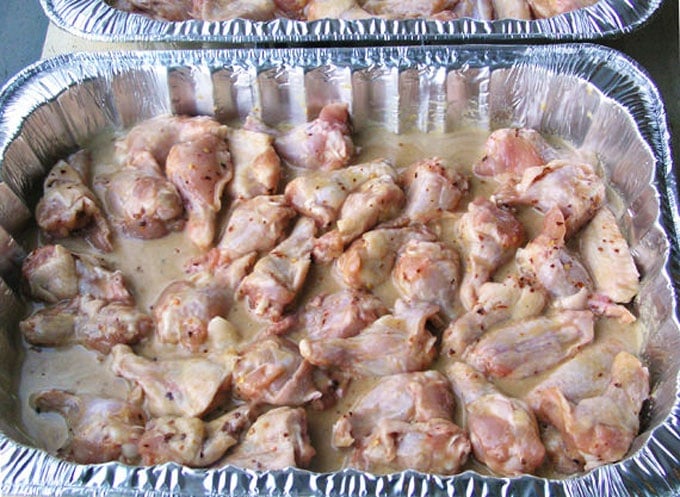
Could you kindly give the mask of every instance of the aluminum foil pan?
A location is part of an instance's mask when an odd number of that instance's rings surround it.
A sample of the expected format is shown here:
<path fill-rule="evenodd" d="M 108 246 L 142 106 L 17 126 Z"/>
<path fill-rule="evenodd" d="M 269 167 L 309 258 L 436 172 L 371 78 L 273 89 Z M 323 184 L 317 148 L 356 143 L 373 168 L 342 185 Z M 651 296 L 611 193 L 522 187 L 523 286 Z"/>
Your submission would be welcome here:
<path fill-rule="evenodd" d="M 497 496 L 676 495 L 680 490 L 680 409 L 678 374 L 680 367 L 680 328 L 676 316 L 680 224 L 664 108 L 656 88 L 634 63 L 611 49 L 587 45 L 554 46 L 484 46 L 413 48 L 308 49 L 152 52 L 69 55 L 38 63 L 19 74 L 0 92 L 0 163 L 3 182 L 0 192 L 0 221 L 5 230 L 0 298 L 0 494 L 7 495 L 130 496 L 164 497 L 169 495 L 298 496 Z M 23 250 L 12 239 L 30 219 L 30 212 L 45 174 L 52 163 L 104 129 L 126 127 L 157 114 L 171 112 L 213 114 L 223 119 L 243 118 L 252 110 L 268 123 L 304 121 L 328 101 L 347 101 L 357 128 L 374 121 L 397 133 L 416 128 L 426 131 L 444 131 L 471 124 L 491 129 L 506 126 L 530 126 L 598 152 L 606 171 L 623 199 L 619 213 L 643 279 L 636 309 L 650 331 L 643 354 L 652 380 L 652 401 L 643 419 L 641 430 L 626 460 L 565 479 L 487 477 L 471 470 L 455 476 L 443 477 L 409 471 L 378 476 L 349 469 L 328 474 L 293 469 L 261 472 L 231 468 L 196 470 L 174 464 L 134 468 L 120 464 L 80 465 L 59 460 L 34 447 L 19 423 L 15 376 L 19 354 L 16 325 L 23 308 L 13 289 L 12 278 Z"/>
<path fill-rule="evenodd" d="M 111 8 L 102 0 L 40 0 L 47 15 L 58 27 L 90 40 L 117 42 L 215 42 L 233 44 L 251 44 L 257 46 L 274 43 L 288 44 L 330 42 L 336 47 L 338 43 L 373 44 L 380 42 L 472 42 L 532 40 L 557 41 L 583 41 L 600 39 L 628 33 L 644 24 L 659 7 L 663 0 L 601 0 L 592 6 L 547 19 L 529 21 L 509 19 L 494 21 L 473 20 L 468 18 L 445 22 L 420 20 L 389 21 L 376 18 L 365 20 L 326 20 L 302 22 L 283 19 L 265 22 L 254 22 L 241 19 L 217 22 L 196 21 L 170 22 L 155 20 L 139 14 L 132 14 Z"/>

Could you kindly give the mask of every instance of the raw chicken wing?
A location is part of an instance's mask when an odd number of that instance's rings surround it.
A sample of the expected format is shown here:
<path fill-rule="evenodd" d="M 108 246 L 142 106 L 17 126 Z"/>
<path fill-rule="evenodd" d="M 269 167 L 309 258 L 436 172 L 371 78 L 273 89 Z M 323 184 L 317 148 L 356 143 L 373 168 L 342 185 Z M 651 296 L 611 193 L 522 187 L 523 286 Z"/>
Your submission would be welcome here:
<path fill-rule="evenodd" d="M 318 295 L 307 303 L 300 318 L 300 327 L 303 331 L 304 336 L 312 340 L 327 338 L 347 338 L 355 335 L 372 323 L 382 315 L 387 314 L 388 310 L 379 298 L 367 292 L 349 289 L 345 289 L 335 293 Z"/>
<path fill-rule="evenodd" d="M 542 316 L 511 323 L 494 329 L 486 333 L 465 355 L 464 359 L 471 365 L 489 377 L 520 379 L 535 375 L 552 367 L 573 356 L 582 348 L 594 339 L 594 315 L 589 311 L 567 311 L 557 312 L 550 316 Z"/>
<path fill-rule="evenodd" d="M 584 263 L 592 276 L 595 290 L 598 294 L 606 296 L 614 302 L 621 303 L 628 303 L 639 292 L 639 274 L 627 243 L 620 230 L 613 214 L 607 207 L 601 209 L 584 229 L 580 238 L 580 253 Z"/>
<path fill-rule="evenodd" d="M 362 376 L 383 376 L 397 373 L 423 370 L 431 364 L 436 354 L 435 342 L 436 338 L 426 328 L 426 321 L 438 312 L 438 307 L 424 302 L 406 303 L 397 299 L 394 314 L 382 316 L 355 336 L 344 338 L 303 339 L 299 345 L 302 356 L 313 364 L 326 369 L 336 369 Z"/>
<path fill-rule="evenodd" d="M 593 5 L 597 0 L 527 0 L 535 17 L 538 18 L 550 18 L 563 13 Z"/>
<path fill-rule="evenodd" d="M 276 6 L 272 0 L 193 0 L 193 9 L 192 14 L 195 18 L 208 21 L 220 21 L 241 18 L 256 21 L 266 21 L 274 18 Z"/>
<path fill-rule="evenodd" d="M 258 417 L 246 434 L 243 440 L 222 460 L 222 464 L 232 464 L 238 467 L 256 470 L 276 470 L 292 467 L 306 468 L 316 453 L 310 442 L 308 432 L 306 412 L 303 408 L 293 408 L 285 406 L 273 409 Z"/>
<path fill-rule="evenodd" d="M 186 227 L 188 238 L 200 248 L 205 249 L 212 244 L 215 232 L 215 219 L 222 206 L 222 195 L 227 184 L 232 179 L 233 169 L 230 155 L 225 137 L 214 134 L 207 134 L 190 141 L 180 142 L 172 147 L 167 156 L 165 169 L 168 179 L 175 185 L 183 199 L 188 216 Z"/>
<path fill-rule="evenodd" d="M 162 464 L 166 462 L 174 462 L 191 467 L 206 467 L 218 461 L 230 448 L 238 443 L 241 434 L 249 428 L 255 416 L 253 408 L 245 405 L 220 416 L 211 421 L 206 422 L 196 417 L 180 417 L 166 416 L 153 419 L 147 423 L 144 432 L 139 441 L 139 450 L 143 464 L 148 465 Z"/>
<path fill-rule="evenodd" d="M 546 214 L 552 207 L 558 207 L 564 216 L 568 238 L 593 217 L 605 200 L 605 185 L 589 164 L 564 160 L 554 160 L 545 165 L 527 168 L 520 177 L 507 180 L 491 197 L 498 205 L 529 205 Z"/>
<path fill-rule="evenodd" d="M 228 192 L 234 200 L 250 199 L 262 195 L 273 195 L 277 191 L 281 175 L 280 160 L 273 146 L 273 137 L 266 133 L 244 129 L 229 129 L 229 148 L 234 169 L 234 178 L 228 186 Z"/>
<path fill-rule="evenodd" d="M 181 21 L 191 19 L 190 15 L 192 7 L 192 0 L 121 0 L 118 7 L 133 12 L 141 12 L 149 15 L 155 18 L 171 21 Z"/>
<path fill-rule="evenodd" d="M 301 357 L 296 344 L 285 338 L 272 337 L 253 342 L 245 351 L 240 354 L 233 371 L 233 390 L 241 399 L 254 403 L 265 403 L 273 405 L 302 405 L 321 398 L 323 393 L 314 382 L 314 367 Z"/>
<path fill-rule="evenodd" d="M 401 297 L 407 300 L 417 300 L 436 304 L 449 316 L 453 315 L 459 282 L 460 268 L 460 260 L 457 252 L 441 242 L 434 242 L 412 239 L 401 247 L 397 256 L 392 275 L 393 282 Z"/>
<path fill-rule="evenodd" d="M 156 325 L 156 336 L 160 342 L 172 344 L 179 344 L 189 350 L 196 352 L 203 346 L 208 337 L 208 326 L 211 320 L 217 316 L 226 317 L 230 304 L 229 300 L 230 296 L 225 288 L 212 281 L 203 282 L 199 281 L 179 280 L 171 283 L 163 291 L 153 307 L 153 314 Z"/>
<path fill-rule="evenodd" d="M 355 151 L 351 135 L 351 126 L 347 103 L 330 103 L 322 108 L 317 118 L 312 121 L 295 127 L 291 130 L 279 136 L 275 140 L 274 145 L 280 157 L 294 167 L 317 170 L 329 171 L 347 166 L 354 155 Z"/>
<path fill-rule="evenodd" d="M 485 198 L 480 197 L 469 203 L 467 211 L 460 219 L 456 226 L 460 241 L 463 246 L 465 254 L 465 267 L 464 274 L 460 289 L 460 299 L 466 309 L 471 309 L 475 304 L 478 298 L 479 287 L 490 279 L 498 268 L 512 257 L 516 249 L 524 242 L 524 229 L 521 223 L 509 212 L 497 207 Z"/>
<path fill-rule="evenodd" d="M 319 227 L 323 228 L 327 227 L 336 220 L 346 199 L 351 192 L 356 190 L 368 181 L 383 176 L 389 176 L 396 181 L 396 172 L 389 163 L 383 160 L 377 160 L 370 162 L 344 168 L 330 172 L 313 172 L 293 179 L 286 185 L 285 192 L 286 199 L 300 214 L 314 219 Z"/>
<path fill-rule="evenodd" d="M 60 161 L 51 170 L 44 182 L 44 193 L 36 207 L 35 217 L 38 225 L 50 238 L 64 238 L 80 233 L 95 247 L 104 252 L 110 252 L 112 249 L 110 228 L 94 195 L 85 183 L 83 176 L 70 164 L 65 161 Z M 73 157 L 73 161 L 82 160 Z"/>
<path fill-rule="evenodd" d="M 530 281 L 534 282 L 545 289 L 555 301 L 556 307 L 570 309 L 585 309 L 587 305 L 587 299 L 592 289 L 592 282 L 587 270 L 575 256 L 565 247 L 566 224 L 560 208 L 554 207 L 544 216 L 542 232 L 524 247 L 517 250 L 516 255 L 516 264 L 521 274 Z"/>
<path fill-rule="evenodd" d="M 514 277 L 509 277 L 500 282 L 486 282 L 479 289 L 477 302 L 471 309 L 457 319 L 453 320 L 443 334 L 441 352 L 451 358 L 459 358 L 463 356 L 468 348 L 474 343 L 488 330 L 496 324 L 508 320 L 517 320 L 535 317 L 543 311 L 547 301 L 547 296 L 543 291 L 532 286 L 520 278 Z"/>
<path fill-rule="evenodd" d="M 455 210 L 461 199 L 469 190 L 469 184 L 466 177 L 452 168 L 446 166 L 440 158 L 430 158 L 418 161 L 409 166 L 400 178 L 405 188 L 407 199 L 407 203 L 403 213 L 404 217 L 415 223 L 426 223 L 440 216 L 443 212 Z"/>
<path fill-rule="evenodd" d="M 397 256 L 398 250 L 410 240 L 435 241 L 437 236 L 423 225 L 417 225 L 404 228 L 380 228 L 369 231 L 353 242 L 349 247 L 335 262 L 335 275 L 344 285 L 356 289 L 364 289 L 371 290 L 387 280 L 393 268 Z"/>
<path fill-rule="evenodd" d="M 181 230 L 184 225 L 183 215 L 184 211 L 182 199 L 177 189 L 163 174 L 158 165 L 148 152 L 138 154 L 135 165 L 128 165 L 109 175 L 102 175 L 95 178 L 95 189 L 103 200 L 105 209 L 113 224 L 129 236 L 142 239 L 153 239 L 163 237 L 169 232 Z"/>
<path fill-rule="evenodd" d="M 541 166 L 545 164 L 552 158 L 550 145 L 544 139 L 540 133 L 535 130 L 527 128 L 503 128 L 492 132 L 485 142 L 483 158 L 473 165 L 473 170 L 476 175 L 486 177 L 494 177 L 501 180 L 511 177 L 521 177 L 524 171 L 530 167 Z"/>
<path fill-rule="evenodd" d="M 398 374 L 382 377 L 376 385 L 359 399 L 333 426 L 332 442 L 335 447 L 352 447 L 348 462 L 351 466 L 368 471 L 396 471 L 411 469 L 430 473 L 451 474 L 458 472 L 467 459 L 470 451 L 470 443 L 465 433 L 452 420 L 454 401 L 448 381 L 440 372 L 430 371 Z"/>
<path fill-rule="evenodd" d="M 244 278 L 237 290 L 237 295 L 245 300 L 249 310 L 257 316 L 274 321 L 279 321 L 286 309 L 295 299 L 304 282 L 311 263 L 311 254 L 313 247 L 315 228 L 314 222 L 307 218 L 300 218 L 289 237 L 284 240 L 269 253 L 257 262 L 252 272 Z"/>
<path fill-rule="evenodd" d="M 511 476 L 534 472 L 542 463 L 545 455 L 545 448 L 541 441 L 538 424 L 533 413 L 523 401 L 505 395 L 498 390 L 477 371 L 463 362 L 455 362 L 446 367 L 446 374 L 452 384 L 454 392 L 464 401 L 468 428 L 473 452 L 478 460 L 500 475 Z"/>
<path fill-rule="evenodd" d="M 362 7 L 371 14 L 392 19 L 425 18 L 431 17 L 441 12 L 453 9 L 456 4 L 456 0 L 408 0 L 404 1 L 392 0 L 366 0 L 362 2 Z"/>
<path fill-rule="evenodd" d="M 119 302 L 109 302 L 88 297 L 80 297 L 70 301 L 64 301 L 54 306 L 41 309 L 19 323 L 22 334 L 27 342 L 35 346 L 55 347 L 78 344 L 105 354 L 109 353 L 112 347 L 117 344 L 133 344 L 150 334 L 153 327 L 152 319 L 133 306 Z"/>
<path fill-rule="evenodd" d="M 360 7 L 357 0 L 310 0 L 307 5 L 307 20 L 312 21 L 322 19 L 362 19 L 372 17 L 372 15 Z"/>
<path fill-rule="evenodd" d="M 97 299 L 127 303 L 132 303 L 132 296 L 127 287 L 122 272 L 118 270 L 112 271 L 103 266 L 103 262 L 89 255 L 72 253 L 61 245 L 46 245 L 36 249 L 27 256 L 22 265 L 22 273 L 27 283 L 28 291 L 33 298 L 50 303 L 54 303 L 64 300 L 72 299 L 78 296 L 87 296 Z"/>
<path fill-rule="evenodd" d="M 643 402 L 649 397 L 649 372 L 636 357 L 626 352 L 620 352 L 616 357 L 612 366 L 610 382 L 601 394 L 575 401 L 568 400 L 557 386 L 540 390 L 538 398 L 533 401 L 539 419 L 555 427 L 561 435 L 564 445 L 569 452 L 579 454 L 578 462 L 587 470 L 622 459 L 629 449 L 631 444 L 639 429 L 639 416 Z"/>
<path fill-rule="evenodd" d="M 404 193 L 390 176 L 385 175 L 368 181 L 362 185 L 355 191 L 349 194 L 342 206 L 336 228 L 326 233 L 315 241 L 314 256 L 317 262 L 327 262 L 338 257 L 346 245 L 375 225 L 393 218 L 399 213 L 404 202 Z"/>
<path fill-rule="evenodd" d="M 217 364 L 207 359 L 198 356 L 194 357 L 170 359 L 149 359 L 135 354 L 128 345 L 117 345 L 112 348 L 112 359 L 111 368 L 115 374 L 138 384 L 144 392 L 147 408 L 152 417 L 171 416 L 185 416 L 189 417 L 200 416 L 208 411 L 219 401 L 221 395 L 230 387 L 232 364 Z"/>
<path fill-rule="evenodd" d="M 154 163 L 162 170 L 165 166 L 165 162 L 170 150 L 175 144 L 198 139 L 206 135 L 213 134 L 220 136 L 224 136 L 228 129 L 213 118 L 206 116 L 184 116 L 162 115 L 144 121 L 132 128 L 123 139 L 116 144 L 118 154 L 124 157 L 126 164 L 142 162 L 147 163 Z M 141 154 L 142 158 L 137 157 Z"/>
<path fill-rule="evenodd" d="M 137 443 L 142 433 L 146 417 L 139 407 L 123 400 L 97 397 L 92 395 L 71 393 L 63 390 L 52 389 L 33 395 L 30 400 L 32 407 L 39 412 L 56 412 L 65 418 L 70 436 L 68 444 L 60 450 L 60 454 L 67 459 L 83 464 L 93 464 L 111 461 L 118 461 L 129 464 L 135 464 L 138 460 Z"/>

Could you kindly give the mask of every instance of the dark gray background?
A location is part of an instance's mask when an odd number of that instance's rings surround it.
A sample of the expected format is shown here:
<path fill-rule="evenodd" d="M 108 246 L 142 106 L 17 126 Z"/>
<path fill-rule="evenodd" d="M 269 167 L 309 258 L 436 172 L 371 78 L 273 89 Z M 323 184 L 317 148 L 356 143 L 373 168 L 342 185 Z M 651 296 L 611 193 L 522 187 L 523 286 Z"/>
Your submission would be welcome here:
<path fill-rule="evenodd" d="M 676 158 L 680 149 L 680 83 L 679 25 L 678 0 L 665 0 L 651 20 L 643 27 L 631 34 L 601 43 L 626 53 L 645 68 L 657 85 L 665 102 L 669 123 L 673 137 L 672 146 Z M 0 87 L 24 67 L 38 60 L 41 54 L 48 22 L 43 12 L 38 0 L 0 0 L 1 7 L 0 12 Z"/>

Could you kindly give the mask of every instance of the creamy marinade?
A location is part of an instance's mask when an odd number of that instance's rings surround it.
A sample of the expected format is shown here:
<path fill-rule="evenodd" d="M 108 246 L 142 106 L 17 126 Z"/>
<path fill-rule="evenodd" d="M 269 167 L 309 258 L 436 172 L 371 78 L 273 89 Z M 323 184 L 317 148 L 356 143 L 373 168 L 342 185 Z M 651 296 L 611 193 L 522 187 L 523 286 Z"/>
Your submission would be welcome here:
<path fill-rule="evenodd" d="M 77 345 L 53 349 L 28 346 L 25 351 L 19 386 L 23 422 L 27 433 L 40 446 L 54 453 L 67 441 L 67 432 L 61 415 L 47 413 L 37 414 L 29 405 L 30 395 L 45 389 L 61 388 L 78 392 L 125 398 L 129 392 L 128 383 L 112 373 L 109 367 L 110 359 Z M 457 246 L 452 228 L 468 201 L 480 195 L 487 197 L 499 186 L 495 180 L 476 177 L 472 172 L 472 165 L 480 159 L 489 131 L 473 128 L 462 129 L 449 133 L 430 133 L 412 132 L 396 135 L 376 126 L 370 126 L 353 137 L 360 153 L 351 163 L 357 164 L 376 158 L 389 158 L 399 170 L 420 159 L 436 156 L 441 157 L 447 165 L 465 174 L 470 182 L 470 191 L 464 198 L 456 212 L 429 223 L 440 239 Z M 202 252 L 190 243 L 182 230 L 154 240 L 140 240 L 120 235 L 114 236 L 114 250 L 109 254 L 96 253 L 123 273 L 140 309 L 149 312 L 161 291 L 172 281 L 185 279 L 184 264 Z M 323 411 L 307 408 L 311 441 L 317 452 L 309 468 L 316 471 L 332 471 L 342 468 L 345 451 L 331 448 L 331 427 L 377 379 L 371 378 L 352 380 L 343 398 L 335 405 Z M 614 336 L 625 342 L 626 349 L 635 355 L 639 355 L 645 334 L 639 320 L 631 324 L 623 324 L 613 319 L 599 318 L 596 322 L 596 342 Z M 332 275 L 332 264 L 313 264 L 295 306 L 299 309 L 313 296 L 343 288 Z M 119 135 L 109 134 L 100 135 L 87 147 L 93 154 L 93 176 L 110 172 L 118 166 L 114 157 L 114 144 Z M 226 317 L 238 331 L 241 340 L 244 344 L 262 328 L 262 322 L 251 317 L 242 300 L 237 300 Z M 548 375 L 550 371 L 521 380 L 501 380 L 497 382 L 506 393 L 520 397 Z M 531 240 L 540 230 L 543 216 L 531 208 L 520 208 L 517 215 L 526 229 L 526 239 Z M 391 309 L 398 295 L 389 278 L 373 292 Z M 139 353 L 158 356 L 179 353 L 142 343 L 134 347 Z M 93 251 L 84 241 L 75 239 L 63 239 L 60 243 L 75 252 Z M 496 272 L 494 279 L 500 280 L 513 271 L 515 262 L 510 262 Z M 466 465 L 483 472 L 488 471 L 471 457 Z M 302 172 L 289 168 L 284 173 L 286 182 Z M 463 408 L 457 404 L 455 420 L 460 425 L 463 420 Z M 464 310 L 458 301 L 455 314 L 460 315 Z M 553 145 L 564 147 L 569 145 L 551 139 Z M 433 368 L 444 368 L 441 360 L 434 363 Z M 226 212 L 221 217 L 222 226 L 229 217 Z M 291 337 L 298 341 L 301 337 L 293 333 Z M 615 193 L 608 191 L 608 196 L 614 198 Z"/>

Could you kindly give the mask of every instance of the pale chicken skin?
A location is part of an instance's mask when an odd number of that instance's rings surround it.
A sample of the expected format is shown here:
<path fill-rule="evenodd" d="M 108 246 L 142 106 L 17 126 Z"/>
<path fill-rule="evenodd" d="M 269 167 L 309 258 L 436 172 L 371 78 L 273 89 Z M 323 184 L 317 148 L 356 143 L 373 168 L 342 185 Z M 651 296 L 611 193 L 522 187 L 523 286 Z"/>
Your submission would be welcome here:
<path fill-rule="evenodd" d="M 237 290 L 237 297 L 244 299 L 249 311 L 257 317 L 273 321 L 279 321 L 288 307 L 295 299 L 303 285 L 311 264 L 311 253 L 313 249 L 314 235 L 316 230 L 313 220 L 306 218 L 301 218 L 296 224 L 289 237 L 284 240 L 256 263 L 251 273 L 244 278 Z"/>
<path fill-rule="evenodd" d="M 269 251 L 285 238 L 292 220 L 297 216 L 295 209 L 288 205 L 283 195 L 260 195 L 250 199 L 244 200 L 237 203 L 230 215 L 226 226 L 216 247 L 204 254 L 189 261 L 186 268 L 189 273 L 194 273 L 205 271 L 214 276 L 219 276 L 237 260 L 245 261 L 244 257 L 250 257 L 257 258 L 258 255 Z"/>
<path fill-rule="evenodd" d="M 233 200 L 241 200 L 250 199 L 262 195 L 273 195 L 277 193 L 282 173 L 280 160 L 273 146 L 273 137 L 267 133 L 246 129 L 230 129 L 228 135 L 229 146 L 234 172 L 234 177 L 227 187 L 227 191 Z"/>
<path fill-rule="evenodd" d="M 207 134 L 191 141 L 180 142 L 171 148 L 166 159 L 165 170 L 167 177 L 177 188 L 183 200 L 188 217 L 185 229 L 190 240 L 200 248 L 206 249 L 212 244 L 215 234 L 216 214 L 220 211 L 222 204 L 222 196 L 228 182 L 232 179 L 233 171 L 231 157 L 225 137 L 214 134 Z"/>
<path fill-rule="evenodd" d="M 400 176 L 400 180 L 406 192 L 407 202 L 402 215 L 411 222 L 418 223 L 426 223 L 441 216 L 443 212 L 454 211 L 458 206 L 462 198 L 469 190 L 469 182 L 465 176 L 446 164 L 440 159 L 435 157 L 418 161 L 410 165 Z"/>
<path fill-rule="evenodd" d="M 311 364 L 302 358 L 295 343 L 285 338 L 273 337 L 255 341 L 242 352 L 234 365 L 233 376 L 233 388 L 236 395 L 246 401 L 256 403 L 264 403 L 272 405 L 285 405 L 298 406 L 321 398 L 323 393 L 315 383 L 314 368 Z"/>
<path fill-rule="evenodd" d="M 578 310 L 587 308 L 587 300 L 592 290 L 592 281 L 590 275 L 579 259 L 566 247 L 566 223 L 560 208 L 554 207 L 544 217 L 542 230 L 536 238 L 532 240 L 524 247 L 517 250 L 515 260 L 521 275 L 545 289 L 550 295 L 553 300 L 552 305 L 561 308 Z"/>
<path fill-rule="evenodd" d="M 203 467 L 210 466 L 224 456 L 227 451 L 239 442 L 241 434 L 247 430 L 256 416 L 256 409 L 248 405 L 244 405 L 228 412 L 210 421 L 205 421 L 197 417 L 182 417 L 166 416 L 152 419 L 146 425 L 138 443 L 139 451 L 144 465 L 153 465 L 174 462 L 191 467 Z"/>
<path fill-rule="evenodd" d="M 485 198 L 479 197 L 468 204 L 467 212 L 461 217 L 456 226 L 460 243 L 463 247 L 465 264 L 463 277 L 460 287 L 460 298 L 463 305 L 468 310 L 474 306 L 478 298 L 479 287 L 490 279 L 499 267 L 512 258 L 517 248 L 521 246 L 525 239 L 524 227 L 511 212 L 499 208 Z"/>
<path fill-rule="evenodd" d="M 238 18 L 242 18 L 255 21 L 265 21 L 275 18 L 276 4 L 271 0 L 193 0 L 193 10 L 191 11 L 192 17 L 208 21 L 217 21 Z"/>
<path fill-rule="evenodd" d="M 108 301 L 115 301 L 127 303 L 132 303 L 132 296 L 127 287 L 124 276 L 120 270 L 111 270 L 105 267 L 103 262 L 89 255 L 73 253 L 61 245 L 45 245 L 34 250 L 27 256 L 22 265 L 22 273 L 27 285 L 31 297 L 49 303 L 56 303 L 63 300 L 72 299 L 80 295 Z"/>
<path fill-rule="evenodd" d="M 87 394 L 77 394 L 62 390 L 54 389 L 41 392 L 31 397 L 30 401 L 33 408 L 38 412 L 55 412 L 61 415 L 66 422 L 70 436 L 66 446 L 60 448 L 60 454 L 67 459 L 82 464 L 94 464 L 117 460 L 129 464 L 136 464 L 139 459 L 137 444 L 143 432 L 146 416 L 140 407 L 132 403 L 119 399 L 99 397 Z"/>
<path fill-rule="evenodd" d="M 535 17 L 539 19 L 542 18 L 549 18 L 578 9 L 590 6 L 596 3 L 596 0 L 527 0 Z"/>
<path fill-rule="evenodd" d="M 113 249 L 111 230 L 97 199 L 85 182 L 86 180 L 76 168 L 66 161 L 59 161 L 51 170 L 44 182 L 44 194 L 36 206 L 35 217 L 38 225 L 52 240 L 81 235 L 95 247 L 103 252 L 109 252 Z M 69 159 L 73 162 L 85 160 L 77 157 Z"/>
<path fill-rule="evenodd" d="M 312 340 L 326 338 L 347 338 L 355 335 L 379 318 L 388 313 L 388 309 L 379 298 L 367 292 L 350 289 L 345 289 L 334 293 L 318 295 L 307 303 L 301 313 L 298 326 L 305 337 Z"/>
<path fill-rule="evenodd" d="M 498 323 L 510 320 L 518 320 L 535 317 L 541 313 L 545 307 L 548 300 L 547 295 L 544 291 L 531 285 L 519 278 L 511 276 L 500 282 L 486 282 L 479 289 L 477 302 L 471 309 L 459 317 L 451 321 L 442 336 L 441 353 L 451 358 L 459 358 L 464 356 L 468 348 L 476 342 L 485 332 Z"/>
<path fill-rule="evenodd" d="M 230 295 L 225 288 L 213 280 L 203 281 L 178 280 L 172 283 L 164 289 L 153 307 L 153 314 L 156 327 L 156 336 L 160 342 L 179 345 L 194 352 L 199 351 L 208 338 L 208 325 L 213 318 L 226 316 L 230 307 Z"/>
<path fill-rule="evenodd" d="M 307 417 L 304 409 L 285 406 L 273 409 L 259 416 L 247 432 L 241 442 L 221 461 L 222 465 L 231 464 L 244 468 L 259 470 L 276 470 L 292 467 L 307 468 L 316 452 L 311 443 L 308 432 Z"/>
<path fill-rule="evenodd" d="M 370 390 L 354 403 L 348 412 L 334 424 L 332 441 L 335 447 L 352 448 L 347 460 L 350 466 L 367 471 L 390 472 L 408 469 L 441 474 L 456 474 L 466 462 L 471 449 L 469 440 L 465 432 L 452 421 L 454 401 L 448 381 L 441 373 L 434 371 L 421 372 L 398 374 L 384 377 Z"/>
<path fill-rule="evenodd" d="M 330 369 L 334 368 L 360 376 L 382 376 L 399 373 L 423 370 L 429 367 L 436 355 L 435 338 L 426 328 L 427 320 L 437 313 L 439 307 L 424 302 L 408 303 L 398 300 L 395 304 L 394 313 L 384 315 L 354 336 L 346 338 L 338 338 L 302 339 L 299 345 L 301 355 L 311 363 L 320 367 Z"/>
<path fill-rule="evenodd" d="M 372 17 L 372 15 L 360 7 L 357 0 L 309 0 L 306 8 L 307 16 L 307 20 L 311 21 L 323 19 L 363 19 Z"/>
<path fill-rule="evenodd" d="M 579 240 L 579 253 L 592 278 L 595 292 L 606 297 L 617 303 L 628 303 L 636 296 L 639 290 L 639 280 L 640 276 L 627 243 L 621 231 L 611 210 L 605 207 L 600 210 L 584 229 Z"/>
<path fill-rule="evenodd" d="M 367 232 L 349 246 L 334 262 L 334 276 L 345 286 L 356 289 L 372 290 L 388 279 L 394 266 L 399 249 L 411 240 L 436 241 L 436 235 L 424 226 L 419 225 L 405 228 L 377 228 Z"/>
<path fill-rule="evenodd" d="M 300 214 L 314 219 L 320 228 L 326 228 L 337 219 L 344 203 L 351 192 L 356 190 L 369 181 L 386 175 L 396 180 L 397 174 L 391 164 L 384 160 L 379 159 L 371 162 L 351 166 L 330 172 L 314 172 L 297 177 L 288 183 L 285 188 L 285 198 Z"/>
<path fill-rule="evenodd" d="M 550 316 L 541 316 L 501 326 L 488 332 L 465 354 L 464 360 L 490 378 L 507 378 L 520 379 L 535 375 L 552 367 L 573 356 L 582 348 L 594 339 L 594 315 L 589 311 L 562 311 Z"/>
<path fill-rule="evenodd" d="M 441 242 L 432 242 L 413 239 L 401 247 L 398 253 L 392 273 L 392 280 L 401 297 L 406 300 L 418 300 L 438 305 L 448 316 L 453 316 L 460 278 L 460 259 L 457 252 L 452 248 Z"/>
<path fill-rule="evenodd" d="M 336 258 L 342 253 L 345 246 L 379 223 L 392 219 L 400 212 L 404 202 L 404 193 L 391 177 L 386 175 L 368 181 L 359 187 L 356 191 L 349 194 L 343 204 L 336 224 L 336 228 L 327 232 L 316 240 L 313 255 L 318 262 L 328 262 Z"/>
<path fill-rule="evenodd" d="M 180 231 L 184 226 L 184 209 L 182 199 L 176 187 L 165 177 L 155 161 L 146 153 L 137 157 L 136 165 L 128 165 L 111 174 L 98 176 L 94 181 L 94 186 L 114 227 L 116 227 L 128 236 L 143 239 L 151 239 L 160 238 L 173 231 Z"/>
<path fill-rule="evenodd" d="M 393 19 L 403 19 L 423 17 L 431 17 L 453 8 L 458 3 L 454 0 L 409 0 L 405 1 L 385 0 L 366 0 L 360 3 L 364 9 L 372 14 Z"/>
<path fill-rule="evenodd" d="M 500 205 L 529 205 L 546 214 L 553 207 L 559 208 L 564 217 L 568 237 L 573 234 L 594 216 L 605 200 L 605 184 L 589 164 L 558 159 L 541 166 L 526 168 L 520 178 L 513 178 L 502 184 L 491 199 Z"/>
<path fill-rule="evenodd" d="M 473 452 L 476 458 L 498 474 L 505 476 L 514 476 L 533 473 L 543 462 L 546 452 L 540 437 L 538 424 L 532 411 L 523 401 L 504 395 L 478 371 L 463 362 L 455 362 L 446 367 L 446 375 L 451 382 L 454 391 L 463 402 L 465 406 L 467 425 Z"/>
<path fill-rule="evenodd" d="M 192 8 L 192 0 L 116 0 L 113 5 L 120 9 L 131 12 L 140 12 L 155 18 L 170 21 L 181 21 L 189 19 Z"/>
<path fill-rule="evenodd" d="M 117 345 L 112 348 L 111 369 L 115 374 L 139 385 L 144 393 L 146 410 L 154 417 L 170 415 L 191 417 L 200 416 L 208 412 L 230 388 L 233 362 L 218 364 L 200 356 L 152 360 L 138 355 L 127 345 Z"/>
<path fill-rule="evenodd" d="M 578 464 L 584 469 L 588 470 L 623 458 L 628 451 L 633 440 L 639 429 L 639 416 L 643 403 L 649 397 L 649 372 L 636 357 L 626 352 L 620 352 L 615 358 L 612 366 L 610 382 L 599 395 L 571 401 L 558 388 L 554 387 L 539 390 L 532 402 L 539 418 L 555 427 L 561 436 L 564 446 L 569 453 L 578 455 Z"/>
<path fill-rule="evenodd" d="M 151 317 L 131 305 L 121 302 L 112 302 L 85 296 L 62 302 L 39 310 L 19 323 L 19 327 L 25 340 L 32 345 L 46 347 L 59 347 L 68 345 L 79 344 L 103 354 L 108 354 L 113 346 L 120 344 L 135 344 L 152 333 L 154 327 Z"/>
<path fill-rule="evenodd" d="M 507 178 L 521 176 L 527 168 L 545 165 L 552 156 L 550 146 L 538 131 L 528 128 L 504 128 L 493 131 L 484 144 L 483 157 L 473 166 L 473 170 L 476 175 L 484 177 L 493 177 L 500 181 Z"/>
<path fill-rule="evenodd" d="M 355 153 L 352 137 L 352 131 L 347 103 L 329 103 L 322 108 L 317 118 L 307 123 L 299 125 L 275 138 L 274 147 L 281 158 L 286 162 L 294 167 L 315 170 L 329 171 L 341 168 L 348 165 Z"/>

